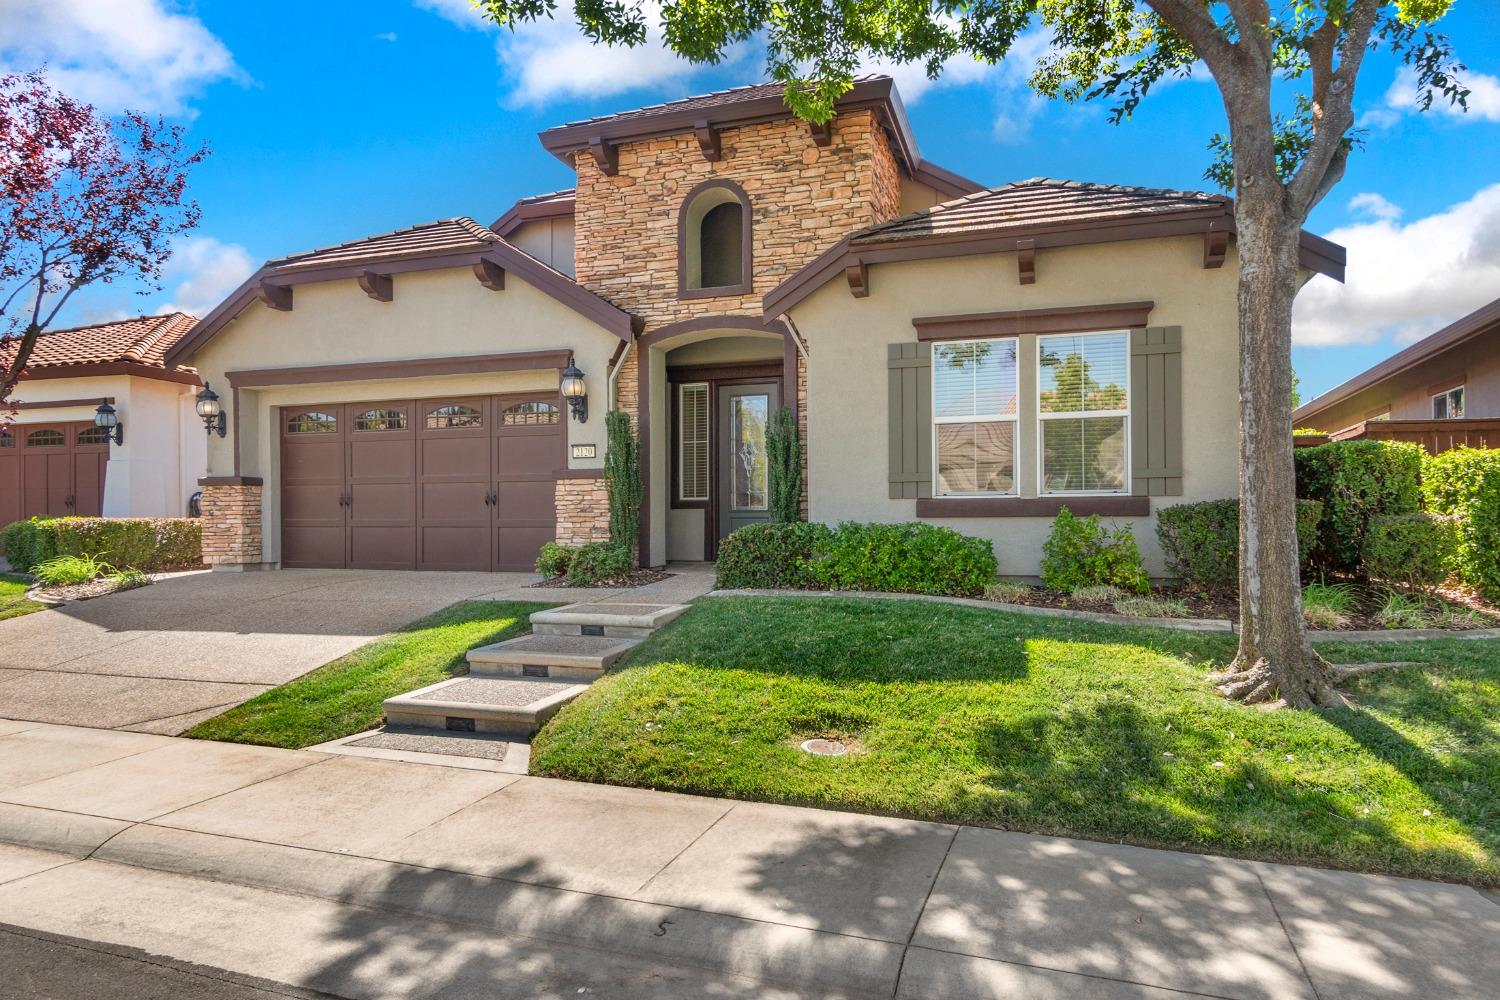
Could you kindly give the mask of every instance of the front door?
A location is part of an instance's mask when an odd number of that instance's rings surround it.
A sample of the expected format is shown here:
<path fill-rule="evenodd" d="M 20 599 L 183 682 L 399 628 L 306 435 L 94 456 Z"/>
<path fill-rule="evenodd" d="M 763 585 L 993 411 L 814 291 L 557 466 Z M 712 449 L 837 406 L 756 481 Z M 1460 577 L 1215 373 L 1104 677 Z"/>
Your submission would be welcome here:
<path fill-rule="evenodd" d="M 764 383 L 721 385 L 718 391 L 718 458 L 717 483 L 718 537 L 722 538 L 745 525 L 769 521 L 769 467 L 766 434 L 771 416 L 779 406 L 779 386 L 773 382 Z"/>

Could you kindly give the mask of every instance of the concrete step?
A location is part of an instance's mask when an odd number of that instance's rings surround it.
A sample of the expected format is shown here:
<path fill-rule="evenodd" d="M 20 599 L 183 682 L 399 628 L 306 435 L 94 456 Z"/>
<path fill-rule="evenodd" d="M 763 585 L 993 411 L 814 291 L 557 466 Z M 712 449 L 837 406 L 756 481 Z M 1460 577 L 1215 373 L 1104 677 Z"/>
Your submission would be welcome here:
<path fill-rule="evenodd" d="M 617 638 L 644 639 L 656 630 L 648 627 L 638 627 L 615 625 L 583 624 L 557 624 L 533 623 L 532 632 L 537 635 L 610 637 Z"/>
<path fill-rule="evenodd" d="M 588 685 L 555 680 L 468 676 L 452 678 L 384 701 L 386 725 L 427 730 L 490 733 L 513 739 L 528 739 L 564 705 L 580 695 Z"/>
<path fill-rule="evenodd" d="M 593 681 L 639 643 L 639 639 L 581 635 L 540 635 L 532 634 L 473 649 L 467 653 L 471 674 L 477 675 Z"/>
<path fill-rule="evenodd" d="M 653 630 L 664 626 L 690 609 L 688 604 L 579 603 L 532 614 L 529 618 L 534 628 L 539 625 L 594 626 L 635 628 Z"/>

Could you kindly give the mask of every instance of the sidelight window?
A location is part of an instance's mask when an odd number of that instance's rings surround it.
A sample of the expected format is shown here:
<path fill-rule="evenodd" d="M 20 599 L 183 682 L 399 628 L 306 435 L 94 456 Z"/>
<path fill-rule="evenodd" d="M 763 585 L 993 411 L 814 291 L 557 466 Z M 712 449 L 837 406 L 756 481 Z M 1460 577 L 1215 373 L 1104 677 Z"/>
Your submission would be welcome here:
<path fill-rule="evenodd" d="M 679 479 L 679 500 L 692 501 L 705 501 L 709 499 L 709 387 L 706 382 L 679 385 L 679 453 L 678 457 Z"/>
<path fill-rule="evenodd" d="M 1039 337 L 1038 410 L 1041 440 L 1041 481 L 1043 494 L 1119 494 L 1128 492 L 1129 332 L 1116 332 Z"/>
<path fill-rule="evenodd" d="M 1012 338 L 942 342 L 933 347 L 933 427 L 937 496 L 1012 495 L 1016 492 L 1015 454 L 1018 407 L 1018 341 Z"/>

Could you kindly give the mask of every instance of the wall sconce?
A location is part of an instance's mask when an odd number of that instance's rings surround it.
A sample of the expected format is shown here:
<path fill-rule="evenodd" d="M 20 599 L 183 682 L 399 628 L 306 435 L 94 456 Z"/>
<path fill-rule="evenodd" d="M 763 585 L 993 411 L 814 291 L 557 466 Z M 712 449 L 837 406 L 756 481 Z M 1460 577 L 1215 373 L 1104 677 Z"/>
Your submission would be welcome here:
<path fill-rule="evenodd" d="M 206 381 L 203 388 L 196 396 L 195 411 L 203 419 L 207 433 L 211 435 L 215 433 L 222 438 L 226 436 L 226 418 L 218 395 L 211 388 Z"/>
<path fill-rule="evenodd" d="M 587 390 L 584 375 L 570 359 L 569 366 L 562 372 L 560 390 L 562 395 L 568 403 L 574 417 L 581 423 L 587 423 Z"/>
<path fill-rule="evenodd" d="M 114 408 L 107 399 L 101 401 L 95 412 L 94 423 L 97 428 L 105 431 L 107 436 L 117 445 L 123 445 L 123 426 Z"/>

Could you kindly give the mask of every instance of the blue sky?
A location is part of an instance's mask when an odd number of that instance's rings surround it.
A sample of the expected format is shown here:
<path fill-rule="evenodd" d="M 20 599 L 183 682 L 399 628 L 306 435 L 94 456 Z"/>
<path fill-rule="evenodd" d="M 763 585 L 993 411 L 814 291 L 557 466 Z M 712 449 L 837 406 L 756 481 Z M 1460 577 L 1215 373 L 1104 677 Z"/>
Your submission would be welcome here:
<path fill-rule="evenodd" d="M 0 0 L 0 69 L 27 69 L 46 61 L 59 85 L 105 109 L 135 108 L 174 116 L 215 151 L 192 181 L 204 215 L 198 235 L 184 243 L 161 292 L 141 298 L 120 287 L 97 292 L 80 301 L 68 319 L 83 322 L 174 305 L 203 313 L 265 258 L 449 215 L 469 214 L 487 223 L 521 196 L 570 185 L 570 170 L 542 150 L 535 133 L 556 123 L 763 79 L 760 54 L 750 45 L 718 67 L 691 67 L 651 45 L 636 51 L 591 50 L 567 18 L 510 34 L 484 26 L 462 0 L 323 0 L 319 3 L 144 0 Z M 1393 60 L 1373 55 L 1361 77 L 1357 106 L 1370 140 L 1308 227 L 1350 247 L 1350 282 L 1342 287 L 1319 277 L 1299 298 L 1294 357 L 1306 397 L 1329 387 L 1500 294 L 1500 25 L 1480 0 L 1459 0 L 1444 26 L 1470 67 L 1471 113 L 1418 112 Z M 1038 175 L 1201 190 L 1208 136 L 1222 128 L 1222 108 L 1210 81 L 1175 82 L 1147 100 L 1131 123 L 1111 127 L 1101 106 L 1072 107 L 1035 98 L 1023 86 L 1030 58 L 1046 40 L 1030 35 L 1007 63 L 993 67 L 958 62 L 935 84 L 911 67 L 894 67 L 925 157 L 989 185 Z"/>

